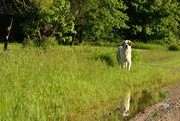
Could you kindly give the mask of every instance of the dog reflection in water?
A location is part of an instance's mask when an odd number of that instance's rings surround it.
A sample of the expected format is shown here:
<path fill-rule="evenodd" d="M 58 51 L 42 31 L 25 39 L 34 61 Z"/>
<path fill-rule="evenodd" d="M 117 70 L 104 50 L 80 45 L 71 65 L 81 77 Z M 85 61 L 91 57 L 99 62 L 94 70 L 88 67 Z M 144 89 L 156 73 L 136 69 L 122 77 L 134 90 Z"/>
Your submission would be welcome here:
<path fill-rule="evenodd" d="M 130 113 L 130 103 L 131 95 L 129 91 L 128 94 L 124 97 L 126 98 L 121 98 L 120 101 L 119 105 L 117 109 L 120 111 L 123 116 L 128 116 Z"/>

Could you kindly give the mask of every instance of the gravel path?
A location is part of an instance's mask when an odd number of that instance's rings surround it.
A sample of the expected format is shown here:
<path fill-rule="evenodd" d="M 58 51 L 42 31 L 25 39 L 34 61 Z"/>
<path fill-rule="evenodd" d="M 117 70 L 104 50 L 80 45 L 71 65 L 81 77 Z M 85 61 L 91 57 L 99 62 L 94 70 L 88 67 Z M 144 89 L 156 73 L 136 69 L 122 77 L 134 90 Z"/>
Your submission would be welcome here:
<path fill-rule="evenodd" d="M 129 120 L 130 121 L 180 121 L 180 80 L 174 84 L 167 87 L 166 88 L 170 90 L 170 96 L 166 99 L 151 106 L 145 109 L 138 114 L 136 116 Z"/>

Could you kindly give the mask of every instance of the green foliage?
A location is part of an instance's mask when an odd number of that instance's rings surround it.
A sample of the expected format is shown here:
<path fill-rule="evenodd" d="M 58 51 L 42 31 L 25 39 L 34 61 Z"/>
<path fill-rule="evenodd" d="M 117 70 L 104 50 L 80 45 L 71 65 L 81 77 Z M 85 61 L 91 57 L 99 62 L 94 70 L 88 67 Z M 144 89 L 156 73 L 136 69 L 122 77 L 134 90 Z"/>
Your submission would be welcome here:
<path fill-rule="evenodd" d="M 116 61 L 113 56 L 111 55 L 113 54 L 104 53 L 106 54 L 98 55 L 99 56 L 94 58 L 98 59 L 98 57 L 101 61 L 105 61 L 108 66 L 112 66 L 112 67 L 116 65 L 117 61 L 116 63 L 117 59 Z"/>
<path fill-rule="evenodd" d="M 22 14 L 25 20 L 21 24 L 23 31 L 25 35 L 30 37 L 31 38 L 36 38 L 41 39 L 44 37 L 46 37 L 54 35 L 59 36 L 57 37 L 63 41 L 72 41 L 72 38 L 68 36 L 66 36 L 66 34 L 71 33 L 76 33 L 76 31 L 74 29 L 74 25 L 73 21 L 74 19 L 75 18 L 71 17 L 67 20 L 67 18 L 66 18 L 69 13 L 70 6 L 69 2 L 68 2 L 64 0 L 52 0 L 47 2 L 47 1 L 44 0 L 40 2 L 32 2 L 30 1 L 29 9 L 25 10 L 22 7 Z"/>
<path fill-rule="evenodd" d="M 124 13 L 122 12 L 127 8 L 123 3 L 122 1 L 114 0 L 108 1 L 110 0 L 89 0 L 87 4 L 85 1 L 86 5 L 83 5 L 86 7 L 84 15 L 84 21 L 80 20 L 83 22 L 79 24 L 77 29 L 79 29 L 83 31 L 85 37 L 83 38 L 86 38 L 92 41 L 99 41 L 103 39 L 113 40 L 114 38 L 114 29 L 116 28 L 118 29 L 127 27 L 125 23 L 128 19 L 127 15 Z"/>
<path fill-rule="evenodd" d="M 179 51 L 180 49 L 180 47 L 176 44 L 177 45 L 172 45 L 168 47 L 168 50 L 173 51 Z"/>
<path fill-rule="evenodd" d="M 0 4 L 0 14 L 11 14 L 15 21 L 14 21 L 12 29 L 12 36 L 17 36 L 22 35 L 19 39 L 25 38 L 42 40 L 43 38 L 51 36 L 55 36 L 59 43 L 67 42 L 76 41 L 76 43 L 82 43 L 83 41 L 90 42 L 118 42 L 118 40 L 127 39 L 144 42 L 151 42 L 161 44 L 165 44 L 176 43 L 180 39 L 179 35 L 180 31 L 180 7 L 179 9 L 180 4 L 178 0 L 75 0 L 32 0 L 3 0 Z M 23 37 L 22 32 L 24 35 Z"/>
<path fill-rule="evenodd" d="M 133 0 L 130 2 L 125 1 L 125 2 L 128 7 L 127 12 L 129 19 L 128 25 L 130 28 L 123 32 L 124 33 L 126 38 L 138 40 L 145 42 L 157 40 L 159 40 L 164 41 L 161 43 L 169 43 L 174 42 L 178 36 L 179 30 L 179 24 L 180 20 L 179 18 L 180 14 L 179 3 L 171 0 Z"/>
<path fill-rule="evenodd" d="M 68 0 L 71 2 L 72 13 L 74 14 L 75 18 L 75 22 L 77 34 L 79 41 L 83 38 L 84 39 L 86 39 L 90 41 L 101 41 L 103 38 L 103 40 L 114 41 L 115 34 L 114 29 L 127 28 L 126 23 L 125 23 L 128 19 L 127 15 L 124 12 L 127 8 L 123 3 L 122 1 L 114 0 L 84 0 L 78 0 L 78 2 L 73 2 L 72 0 Z"/>
<path fill-rule="evenodd" d="M 92 56 L 97 60 L 102 60 L 100 61 L 105 62 L 106 65 L 109 66 L 113 67 L 117 65 L 116 53 L 116 49 L 111 49 L 104 47 L 99 48 L 101 49 L 96 50 L 96 51 Z"/>

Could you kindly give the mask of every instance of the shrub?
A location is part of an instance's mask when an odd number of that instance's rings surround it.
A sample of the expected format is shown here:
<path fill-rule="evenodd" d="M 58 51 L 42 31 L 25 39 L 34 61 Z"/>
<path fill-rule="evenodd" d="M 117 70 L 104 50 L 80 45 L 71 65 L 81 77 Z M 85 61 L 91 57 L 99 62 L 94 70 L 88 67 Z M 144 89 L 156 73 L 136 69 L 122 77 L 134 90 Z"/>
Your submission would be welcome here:
<path fill-rule="evenodd" d="M 112 67 L 116 65 L 117 63 L 116 57 L 116 53 L 102 53 L 97 55 L 96 54 L 95 59 L 99 59 L 104 62 L 109 66 L 113 66 Z"/>
<path fill-rule="evenodd" d="M 114 66 L 115 64 L 115 63 L 112 57 L 108 54 L 103 54 L 105 55 L 101 55 L 99 56 L 100 60 L 105 61 L 106 62 L 108 66 Z"/>
<path fill-rule="evenodd" d="M 142 59 L 139 54 L 138 54 L 136 50 L 132 50 L 132 62 L 137 63 L 141 61 Z"/>
<path fill-rule="evenodd" d="M 172 51 L 176 51 L 180 50 L 179 46 L 177 45 L 173 45 L 169 46 L 168 50 Z"/>

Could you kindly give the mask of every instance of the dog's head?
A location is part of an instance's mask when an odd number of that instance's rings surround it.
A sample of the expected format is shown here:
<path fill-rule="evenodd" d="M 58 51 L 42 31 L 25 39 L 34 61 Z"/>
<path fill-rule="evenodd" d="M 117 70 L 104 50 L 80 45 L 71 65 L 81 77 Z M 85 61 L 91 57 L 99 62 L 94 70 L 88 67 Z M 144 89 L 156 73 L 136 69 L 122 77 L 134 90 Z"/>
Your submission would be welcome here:
<path fill-rule="evenodd" d="M 125 40 L 122 44 L 123 48 L 128 49 L 132 44 L 133 43 L 129 40 Z"/>

